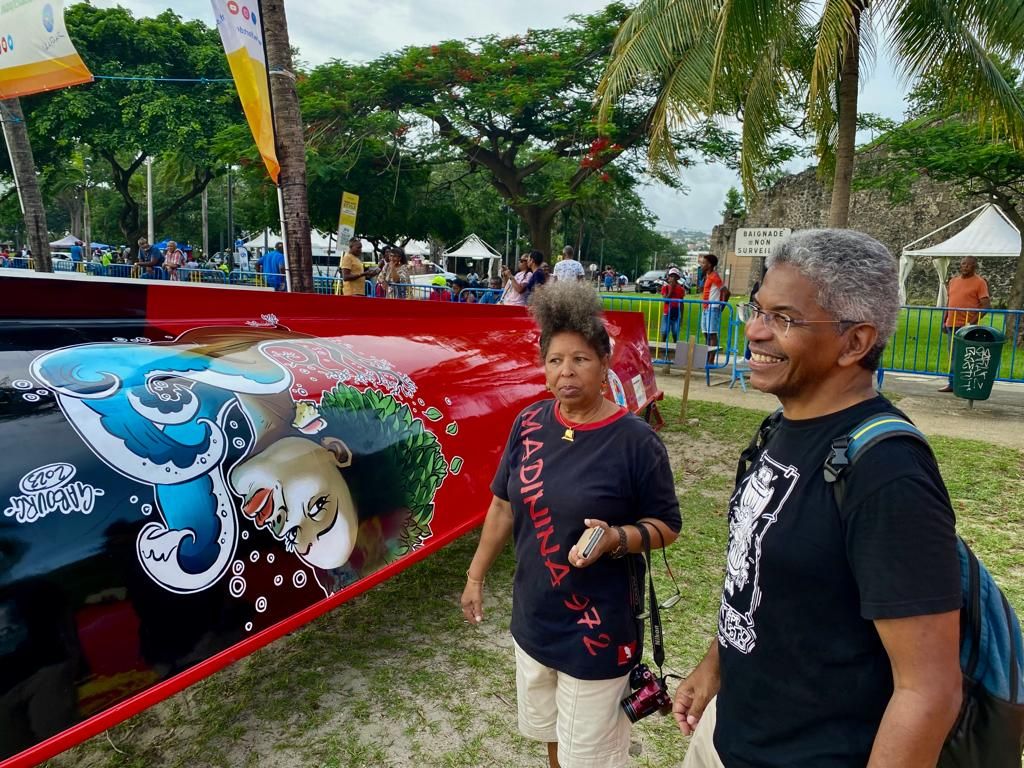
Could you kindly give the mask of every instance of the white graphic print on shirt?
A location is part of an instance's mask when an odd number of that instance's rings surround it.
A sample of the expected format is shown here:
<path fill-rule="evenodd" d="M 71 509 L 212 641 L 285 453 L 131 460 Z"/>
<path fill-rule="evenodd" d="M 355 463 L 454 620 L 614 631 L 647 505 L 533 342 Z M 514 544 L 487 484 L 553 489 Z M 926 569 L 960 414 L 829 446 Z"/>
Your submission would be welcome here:
<path fill-rule="evenodd" d="M 762 540 L 779 516 L 799 477 L 799 472 L 795 466 L 784 466 L 775 461 L 766 453 L 762 453 L 754 470 L 749 473 L 730 501 L 730 531 L 726 576 L 719 617 L 719 642 L 724 646 L 728 644 L 746 655 L 752 652 L 757 640 L 754 615 L 762 596 L 759 580 Z"/>

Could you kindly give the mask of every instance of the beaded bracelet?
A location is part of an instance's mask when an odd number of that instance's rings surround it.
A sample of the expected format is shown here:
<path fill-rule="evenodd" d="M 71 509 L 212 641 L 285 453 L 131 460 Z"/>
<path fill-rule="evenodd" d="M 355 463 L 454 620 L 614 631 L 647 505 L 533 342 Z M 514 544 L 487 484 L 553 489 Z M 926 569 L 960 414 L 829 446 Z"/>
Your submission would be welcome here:
<path fill-rule="evenodd" d="M 618 538 L 618 545 L 616 549 L 610 553 L 609 558 L 616 559 L 623 557 L 628 551 L 628 540 L 627 535 L 623 527 L 617 526 L 611 526 L 617 532 Z"/>

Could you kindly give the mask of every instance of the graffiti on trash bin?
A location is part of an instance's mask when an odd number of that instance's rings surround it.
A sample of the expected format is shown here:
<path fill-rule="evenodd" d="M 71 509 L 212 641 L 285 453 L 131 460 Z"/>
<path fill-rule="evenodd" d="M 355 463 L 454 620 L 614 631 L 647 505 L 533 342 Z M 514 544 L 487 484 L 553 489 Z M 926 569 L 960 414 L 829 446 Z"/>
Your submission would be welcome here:
<path fill-rule="evenodd" d="M 983 390 L 991 360 L 991 351 L 984 347 L 967 347 L 959 375 L 959 382 L 960 388 L 966 391 Z"/>

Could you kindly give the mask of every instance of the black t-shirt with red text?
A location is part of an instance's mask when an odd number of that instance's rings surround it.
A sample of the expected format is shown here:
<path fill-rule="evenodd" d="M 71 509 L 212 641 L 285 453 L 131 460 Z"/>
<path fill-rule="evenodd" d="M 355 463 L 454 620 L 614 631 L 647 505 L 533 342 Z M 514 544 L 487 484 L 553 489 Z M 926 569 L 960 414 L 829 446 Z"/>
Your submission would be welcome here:
<path fill-rule="evenodd" d="M 602 520 L 610 525 L 632 524 L 641 518 L 657 518 L 678 532 L 681 521 L 667 450 L 647 423 L 624 409 L 606 420 L 570 430 L 558 413 L 555 401 L 543 401 L 528 407 L 517 417 L 490 489 L 496 496 L 509 501 L 513 511 L 516 560 L 511 631 L 518 645 L 538 662 L 580 679 L 609 679 L 626 674 L 639 658 L 642 627 L 634 618 L 640 607 L 634 606 L 628 568 L 638 566 L 639 556 L 617 559 L 603 557 L 584 570 L 568 565 L 568 553 L 585 529 L 584 519 Z M 653 534 L 652 546 L 658 546 L 657 534 Z M 635 569 L 642 579 L 642 566 Z"/>

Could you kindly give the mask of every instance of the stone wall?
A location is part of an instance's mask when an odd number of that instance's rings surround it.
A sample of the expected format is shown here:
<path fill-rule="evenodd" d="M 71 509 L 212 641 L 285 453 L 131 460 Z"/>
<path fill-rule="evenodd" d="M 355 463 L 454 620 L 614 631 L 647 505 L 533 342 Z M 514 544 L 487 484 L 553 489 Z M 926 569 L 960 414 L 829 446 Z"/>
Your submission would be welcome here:
<path fill-rule="evenodd" d="M 953 187 L 924 178 L 913 184 L 910 202 L 894 205 L 885 191 L 860 189 L 852 194 L 849 227 L 868 233 L 882 242 L 898 257 L 905 245 L 972 210 L 981 203 L 975 199 L 965 200 L 956 195 Z M 826 227 L 831 193 L 818 179 L 813 168 L 798 174 L 785 177 L 761 196 L 751 208 L 744 223 L 728 220 L 715 227 L 712 234 L 712 251 L 722 259 L 735 247 L 735 230 L 738 226 L 755 227 L 789 227 L 793 230 Z M 979 272 L 989 283 L 994 307 L 1006 306 L 1016 266 L 1016 259 L 979 259 Z M 929 259 L 919 259 L 907 283 L 908 302 L 913 304 L 934 305 L 938 290 L 938 277 Z M 926 247 L 947 239 L 968 224 L 968 220 L 917 246 Z M 954 273 L 954 266 L 947 277 Z"/>

